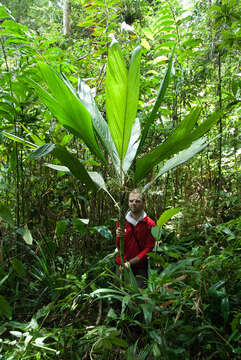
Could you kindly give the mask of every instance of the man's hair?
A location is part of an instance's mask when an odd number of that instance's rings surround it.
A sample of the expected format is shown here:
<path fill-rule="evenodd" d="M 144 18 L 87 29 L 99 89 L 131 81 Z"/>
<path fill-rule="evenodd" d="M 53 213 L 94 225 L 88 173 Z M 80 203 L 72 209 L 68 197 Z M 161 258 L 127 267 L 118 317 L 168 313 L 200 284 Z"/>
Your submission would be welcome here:
<path fill-rule="evenodd" d="M 139 195 L 142 201 L 145 201 L 145 199 L 144 195 L 141 190 L 140 188 L 136 188 L 132 190 L 131 190 L 129 194 L 130 197 L 130 194 L 135 194 Z"/>

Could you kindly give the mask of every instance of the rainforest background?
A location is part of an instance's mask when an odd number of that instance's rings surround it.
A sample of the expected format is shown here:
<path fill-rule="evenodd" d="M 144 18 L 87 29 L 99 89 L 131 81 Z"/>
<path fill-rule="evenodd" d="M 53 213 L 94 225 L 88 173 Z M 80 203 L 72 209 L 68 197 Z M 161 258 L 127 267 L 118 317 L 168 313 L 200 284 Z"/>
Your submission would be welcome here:
<path fill-rule="evenodd" d="M 241 65 L 240 61 L 241 39 L 241 8 L 239 0 L 164 1 L 152 0 L 59 0 L 7 0 L 1 2 L 0 11 L 1 26 L 0 85 L 0 359 L 92 359 L 192 359 L 199 360 L 241 359 L 241 302 L 240 185 L 241 181 L 240 168 Z M 113 271 L 115 248 L 114 228 L 118 217 L 118 206 L 125 198 L 121 195 L 134 186 L 135 162 L 124 184 L 118 182 L 105 152 L 106 161 L 100 159 L 83 140 L 60 121 L 39 89 L 38 85 L 46 89 L 46 82 L 38 64 L 46 64 L 58 74 L 62 73 L 77 90 L 79 77 L 87 84 L 103 118 L 108 117 L 108 89 L 107 62 L 113 38 L 117 40 L 126 63 L 130 62 L 131 53 L 140 44 L 142 48 L 140 66 L 139 97 L 136 101 L 140 128 L 147 130 L 142 156 L 156 148 L 182 128 L 183 121 L 198 115 L 190 134 L 211 116 L 216 119 L 207 130 L 204 150 L 183 160 L 181 165 L 168 169 L 152 183 L 156 176 L 173 154 L 168 153 L 139 181 L 138 186 L 150 185 L 146 194 L 146 207 L 149 216 L 158 222 L 155 231 L 157 242 L 155 250 L 150 256 L 149 281 L 147 289 L 138 289 L 135 283 L 119 282 Z M 83 166 L 91 172 L 102 176 L 94 186 L 91 179 L 84 181 L 80 174 Z M 156 120 L 148 123 L 154 106 Z M 161 99 L 156 108 L 156 98 Z"/>

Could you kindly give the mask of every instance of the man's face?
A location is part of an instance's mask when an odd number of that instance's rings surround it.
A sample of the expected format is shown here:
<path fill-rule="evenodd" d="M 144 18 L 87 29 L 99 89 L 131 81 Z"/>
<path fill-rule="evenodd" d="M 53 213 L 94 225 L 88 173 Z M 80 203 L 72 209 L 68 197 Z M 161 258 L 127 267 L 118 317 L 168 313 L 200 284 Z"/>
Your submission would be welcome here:
<path fill-rule="evenodd" d="M 145 202 L 141 199 L 140 195 L 135 193 L 130 193 L 129 198 L 129 207 L 130 209 L 133 214 L 141 214 L 144 209 Z"/>

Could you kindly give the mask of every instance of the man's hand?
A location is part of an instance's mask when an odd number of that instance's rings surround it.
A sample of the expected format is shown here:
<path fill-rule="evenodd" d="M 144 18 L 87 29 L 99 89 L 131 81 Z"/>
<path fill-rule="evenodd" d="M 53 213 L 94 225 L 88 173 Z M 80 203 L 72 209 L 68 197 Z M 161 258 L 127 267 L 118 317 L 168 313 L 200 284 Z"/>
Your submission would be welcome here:
<path fill-rule="evenodd" d="M 125 268 L 128 270 L 130 269 L 131 265 L 129 261 L 128 261 L 124 263 Z M 124 270 L 123 269 L 121 265 L 119 267 L 120 271 Z"/>
<path fill-rule="evenodd" d="M 116 230 L 116 235 L 118 238 L 123 237 L 124 237 L 125 233 L 125 231 L 122 231 L 122 230 L 119 226 Z"/>

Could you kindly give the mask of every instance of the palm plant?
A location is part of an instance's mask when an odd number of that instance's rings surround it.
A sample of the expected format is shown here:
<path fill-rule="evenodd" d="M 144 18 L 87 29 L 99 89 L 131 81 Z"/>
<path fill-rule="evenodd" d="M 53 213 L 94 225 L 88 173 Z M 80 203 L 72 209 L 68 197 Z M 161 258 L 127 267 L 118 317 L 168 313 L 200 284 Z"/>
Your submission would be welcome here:
<path fill-rule="evenodd" d="M 39 73 L 46 86 L 41 86 L 35 78 L 30 80 L 32 85 L 42 100 L 59 122 L 73 134 L 82 139 L 92 153 L 104 164 L 115 169 L 120 197 L 119 202 L 110 194 L 101 175 L 96 172 L 87 171 L 84 165 L 64 147 L 57 144 L 43 144 L 37 138 L 37 145 L 25 141 L 25 144 L 33 148 L 32 158 L 38 159 L 51 152 L 64 166 L 56 168 L 70 172 L 91 190 L 104 189 L 111 197 L 119 209 L 120 226 L 124 228 L 124 212 L 123 201 L 130 178 L 136 187 L 153 169 L 157 165 L 164 160 L 168 160 L 155 177 L 153 181 L 145 185 L 144 191 L 160 176 L 169 170 L 188 160 L 203 149 L 208 143 L 204 135 L 221 115 L 216 112 L 212 114 L 197 127 L 197 123 L 201 111 L 200 107 L 193 108 L 168 138 L 148 153 L 141 155 L 149 129 L 157 116 L 158 110 L 163 99 L 170 80 L 174 54 L 173 50 L 153 108 L 142 129 L 139 119 L 136 118 L 139 98 L 141 46 L 134 48 L 128 69 L 119 44 L 115 39 L 109 48 L 106 78 L 106 107 L 107 123 L 96 105 L 90 89 L 83 81 L 79 79 L 77 92 L 63 73 L 58 74 L 46 64 L 42 63 L 38 65 Z M 11 135 L 4 134 L 18 141 L 23 141 Z M 123 254 L 123 238 L 121 244 L 121 258 Z M 36 143 L 36 136 L 31 137 Z"/>

